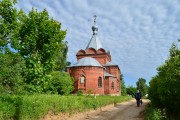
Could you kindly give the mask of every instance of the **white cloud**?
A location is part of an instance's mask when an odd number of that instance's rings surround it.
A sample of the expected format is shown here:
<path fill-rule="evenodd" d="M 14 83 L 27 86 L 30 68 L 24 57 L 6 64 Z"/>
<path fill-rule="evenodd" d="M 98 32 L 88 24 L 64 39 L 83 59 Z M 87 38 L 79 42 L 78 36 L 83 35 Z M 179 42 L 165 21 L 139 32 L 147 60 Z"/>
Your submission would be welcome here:
<path fill-rule="evenodd" d="M 46 8 L 50 16 L 62 23 L 62 28 L 68 30 L 66 39 L 68 42 L 69 49 L 68 56 L 68 60 L 75 64 L 76 60 L 76 53 L 81 49 L 85 49 L 85 48 L 91 37 L 92 33 L 91 27 L 93 23 L 93 15 L 96 14 L 97 16 L 97 22 L 99 29 L 98 34 L 99 38 L 103 44 L 105 49 L 110 50 L 113 62 L 119 65 L 123 74 L 124 74 L 125 82 L 128 85 L 132 84 L 134 85 L 138 78 L 142 77 L 149 81 L 151 77 L 156 74 L 156 67 L 162 64 L 165 58 L 167 58 L 169 49 L 172 43 L 176 41 L 180 36 L 180 18 L 178 17 L 180 12 L 180 2 L 175 0 L 171 1 L 167 0 L 120 0 L 76 0 L 56 0 L 52 1 L 48 0 L 41 0 L 37 1 L 31 0 L 19 0 L 17 7 L 23 9 L 28 12 L 32 7 L 36 8 L 41 11 Z"/>

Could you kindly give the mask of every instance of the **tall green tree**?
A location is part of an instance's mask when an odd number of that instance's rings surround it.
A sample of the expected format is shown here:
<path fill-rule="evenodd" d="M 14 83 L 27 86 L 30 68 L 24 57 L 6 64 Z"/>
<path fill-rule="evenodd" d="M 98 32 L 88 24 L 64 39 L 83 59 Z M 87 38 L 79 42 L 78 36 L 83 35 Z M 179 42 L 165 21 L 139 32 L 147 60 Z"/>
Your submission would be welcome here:
<path fill-rule="evenodd" d="M 17 93 L 22 91 L 24 84 L 22 76 L 22 71 L 24 67 L 24 59 L 18 53 L 14 53 L 10 48 L 14 39 L 14 36 L 18 31 L 20 23 L 19 18 L 19 14 L 20 14 L 15 7 L 12 7 L 16 4 L 16 0 L 1 0 L 0 3 L 0 89 L 1 93 L 5 92 L 6 93 L 10 93 L 12 94 Z"/>
<path fill-rule="evenodd" d="M 49 84 L 50 80 L 49 75 L 52 72 L 56 62 L 57 62 L 57 58 L 62 60 L 60 61 L 65 61 L 66 59 L 67 50 L 66 49 L 63 41 L 64 37 L 65 39 L 66 31 L 61 30 L 61 23 L 58 22 L 49 17 L 48 13 L 45 9 L 41 12 L 37 12 L 39 11 L 32 9 L 26 17 L 26 15 L 22 16 L 21 20 L 21 24 L 20 28 L 18 32 L 15 36 L 14 46 L 13 46 L 24 58 L 26 62 L 26 68 L 27 68 L 25 73 L 26 81 L 30 86 L 29 85 L 29 90 L 33 92 L 47 92 L 49 89 Z"/>
<path fill-rule="evenodd" d="M 164 108 L 165 108 L 167 112 L 172 118 L 168 118 L 170 119 L 175 118 L 173 119 L 178 119 L 180 116 L 180 76 L 180 51 L 177 47 L 174 43 L 170 49 L 170 54 L 169 58 L 165 61 L 165 63 L 157 68 L 158 74 L 150 81 L 149 96 L 150 100 L 151 100 L 153 105 L 157 107 Z"/>
<path fill-rule="evenodd" d="M 55 70 L 63 70 L 66 65 L 67 50 L 68 50 L 66 43 L 63 41 L 67 32 L 61 29 L 61 23 L 49 17 L 48 13 L 45 9 L 41 12 L 37 12 L 39 11 L 33 9 L 27 14 L 24 13 L 23 10 L 18 11 L 14 6 L 16 3 L 16 1 L 6 0 L 2 0 L 0 3 L 0 53 L 5 54 L 8 52 L 14 52 L 10 49 L 13 49 L 24 58 L 25 62 L 25 68 L 23 72 L 23 77 L 28 85 L 27 89 L 31 92 L 37 92 L 41 93 L 48 92 L 50 88 L 50 82 L 51 72 Z"/>
<path fill-rule="evenodd" d="M 126 90 L 126 88 L 123 75 L 122 73 L 120 77 L 121 79 L 121 95 L 127 95 Z"/>
<path fill-rule="evenodd" d="M 143 78 L 139 78 L 137 82 L 136 83 L 138 91 L 139 89 L 143 97 L 144 96 L 147 94 L 148 88 L 147 83 L 146 85 L 146 80 Z"/>
<path fill-rule="evenodd" d="M 56 56 L 55 61 L 55 65 L 53 70 L 58 71 L 65 71 L 66 70 L 66 66 L 69 66 L 70 64 L 70 62 L 67 62 L 66 57 L 67 59 L 67 55 L 68 49 L 67 42 L 62 43 L 65 45 L 62 46 L 61 53 L 60 51 L 58 56 Z"/>

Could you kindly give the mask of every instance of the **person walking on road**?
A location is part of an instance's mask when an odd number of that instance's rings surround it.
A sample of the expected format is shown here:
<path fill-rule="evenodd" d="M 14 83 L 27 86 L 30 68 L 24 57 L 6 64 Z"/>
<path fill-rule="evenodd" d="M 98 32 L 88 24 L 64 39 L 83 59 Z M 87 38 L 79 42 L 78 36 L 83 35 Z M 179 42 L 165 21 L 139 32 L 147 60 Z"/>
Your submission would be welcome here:
<path fill-rule="evenodd" d="M 141 94 L 139 91 L 139 89 L 136 94 L 135 92 L 135 97 L 137 105 L 138 108 L 140 106 Z"/>

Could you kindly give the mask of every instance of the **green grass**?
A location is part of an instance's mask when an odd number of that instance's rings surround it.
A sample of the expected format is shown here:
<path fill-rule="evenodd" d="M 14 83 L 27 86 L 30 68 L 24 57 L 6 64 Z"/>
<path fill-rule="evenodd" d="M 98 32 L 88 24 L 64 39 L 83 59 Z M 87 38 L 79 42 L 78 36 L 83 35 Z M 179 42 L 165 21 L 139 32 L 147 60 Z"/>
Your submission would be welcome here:
<path fill-rule="evenodd" d="M 0 95 L 0 119 L 5 120 L 15 119 L 16 120 L 37 120 L 41 118 L 47 114 L 49 110 L 50 111 L 54 112 L 55 114 L 61 112 L 72 114 L 75 112 L 81 112 L 86 111 L 92 109 L 96 109 L 100 107 L 105 106 L 109 104 L 115 104 L 124 101 L 130 100 L 131 98 L 127 96 L 98 96 L 95 98 L 92 96 L 70 96 L 50 95 L 44 95 L 40 94 L 42 95 L 32 95 L 14 96 L 4 95 Z"/>

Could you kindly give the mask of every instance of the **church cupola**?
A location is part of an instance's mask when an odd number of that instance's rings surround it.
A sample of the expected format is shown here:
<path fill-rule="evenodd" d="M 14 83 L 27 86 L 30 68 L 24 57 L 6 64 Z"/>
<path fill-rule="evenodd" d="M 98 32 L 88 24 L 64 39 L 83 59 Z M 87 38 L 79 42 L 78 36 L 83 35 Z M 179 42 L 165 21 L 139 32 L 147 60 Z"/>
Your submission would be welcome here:
<path fill-rule="evenodd" d="M 86 49 L 91 48 L 95 48 L 93 49 L 97 50 L 101 48 L 103 48 L 101 42 L 98 38 L 97 34 L 98 30 L 98 28 L 96 24 L 96 17 L 98 16 L 94 15 L 94 25 L 92 27 L 93 34 L 92 37 L 89 42 L 86 48 Z"/>
<path fill-rule="evenodd" d="M 92 27 L 93 35 L 97 35 L 98 27 L 96 25 L 96 17 L 98 16 L 94 15 L 94 25 Z"/>
<path fill-rule="evenodd" d="M 85 57 L 91 57 L 96 59 L 100 64 L 104 65 L 110 62 L 111 61 L 111 57 L 110 53 L 103 48 L 101 42 L 98 38 L 97 34 L 98 32 L 98 28 L 96 24 L 96 20 L 97 16 L 95 14 L 94 16 L 94 23 L 92 27 L 92 29 L 93 33 L 91 38 L 85 50 L 79 50 L 77 54 L 76 53 L 77 59 L 77 60 L 81 59 Z"/>

